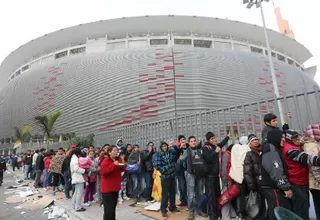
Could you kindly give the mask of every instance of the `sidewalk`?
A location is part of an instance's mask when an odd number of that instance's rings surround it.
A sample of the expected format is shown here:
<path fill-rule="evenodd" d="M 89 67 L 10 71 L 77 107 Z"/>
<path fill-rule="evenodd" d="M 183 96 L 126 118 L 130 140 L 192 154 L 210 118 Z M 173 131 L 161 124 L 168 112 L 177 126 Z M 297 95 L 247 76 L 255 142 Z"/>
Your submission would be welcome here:
<path fill-rule="evenodd" d="M 90 220 L 103 219 L 103 209 L 97 203 L 90 205 L 92 206 L 86 207 L 86 212 L 75 212 L 72 208 L 72 199 L 66 200 L 63 192 L 58 192 L 54 198 L 54 204 L 64 209 L 70 217 L 71 220 Z M 129 206 L 134 202 L 130 200 L 123 203 L 123 204 L 117 204 L 116 217 L 117 220 L 148 220 L 154 219 L 143 215 L 139 213 L 140 208 L 133 207 Z M 23 170 L 17 170 L 15 172 L 9 171 L 18 179 L 23 180 Z M 52 190 L 46 191 L 40 188 L 32 190 L 38 191 L 40 195 L 51 195 Z M 27 180 L 24 182 L 29 183 L 34 182 L 31 180 Z"/>

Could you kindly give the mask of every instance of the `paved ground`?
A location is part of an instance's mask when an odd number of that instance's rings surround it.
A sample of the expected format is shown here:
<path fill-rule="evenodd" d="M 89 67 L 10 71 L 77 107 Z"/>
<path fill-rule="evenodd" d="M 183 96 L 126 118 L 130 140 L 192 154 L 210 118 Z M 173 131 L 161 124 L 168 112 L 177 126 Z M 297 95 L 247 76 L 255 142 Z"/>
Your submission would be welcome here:
<path fill-rule="evenodd" d="M 11 175 L 5 174 L 4 181 L 3 185 L 0 188 L 0 219 L 3 220 L 13 220 L 28 219 L 32 219 L 43 220 L 47 219 L 47 215 L 43 215 L 44 210 L 34 211 L 20 209 L 16 209 L 13 207 L 16 207 L 20 204 L 11 204 L 5 203 L 6 198 L 9 196 L 4 194 L 6 190 L 5 188 L 9 185 L 15 184 L 16 179 L 15 179 L 13 175 Z M 25 212 L 24 215 L 20 213 Z"/>

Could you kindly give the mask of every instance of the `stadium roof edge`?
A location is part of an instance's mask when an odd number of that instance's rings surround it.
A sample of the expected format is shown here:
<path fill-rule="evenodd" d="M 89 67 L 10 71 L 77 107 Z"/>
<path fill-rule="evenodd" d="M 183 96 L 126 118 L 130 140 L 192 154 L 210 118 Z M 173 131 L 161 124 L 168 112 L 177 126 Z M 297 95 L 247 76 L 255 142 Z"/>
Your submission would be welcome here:
<path fill-rule="evenodd" d="M 117 18 L 108 20 L 102 20 L 73 26 L 55 31 L 32 40 L 13 51 L 4 59 L 0 66 L 0 83 L 3 79 L 7 83 L 7 78 L 18 68 L 28 61 L 34 56 L 38 56 L 41 54 L 51 52 L 57 48 L 69 45 L 77 45 L 86 42 L 87 37 L 105 36 L 106 34 L 111 38 L 117 38 L 124 37 L 129 33 L 153 32 L 158 33 L 165 32 L 169 30 L 176 32 L 211 33 L 224 36 L 229 35 L 237 38 L 246 39 L 250 41 L 265 43 L 263 29 L 258 25 L 246 23 L 239 21 L 219 18 L 177 15 L 157 16 L 147 16 Z M 296 59 L 298 62 L 303 63 L 312 57 L 311 52 L 303 45 L 294 39 L 290 38 L 285 35 L 270 29 L 267 29 L 271 47 Z"/>

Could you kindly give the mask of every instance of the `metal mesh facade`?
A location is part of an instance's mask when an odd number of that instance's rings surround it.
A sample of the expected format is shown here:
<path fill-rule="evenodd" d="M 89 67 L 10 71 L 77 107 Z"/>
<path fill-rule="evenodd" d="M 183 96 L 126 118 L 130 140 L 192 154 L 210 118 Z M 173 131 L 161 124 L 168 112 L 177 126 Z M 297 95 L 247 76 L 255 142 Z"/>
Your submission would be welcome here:
<path fill-rule="evenodd" d="M 194 48 L 179 46 L 156 46 L 146 48 L 113 50 L 101 53 L 83 54 L 66 57 L 30 70 L 7 85 L 0 93 L 0 138 L 7 138 L 13 136 L 13 126 L 31 125 L 34 129 L 33 133 L 40 133 L 34 122 L 33 117 L 60 110 L 64 113 L 56 123 L 56 134 L 75 132 L 78 135 L 90 133 L 101 133 L 126 126 L 145 123 L 207 110 L 217 109 L 234 105 L 273 97 L 273 91 L 268 60 L 264 55 L 238 51 L 201 48 Z M 314 89 L 317 84 L 298 69 L 280 61 L 275 61 L 275 69 L 281 94 L 291 94 L 293 90 L 300 92 L 304 89 L 309 91 Z M 270 105 L 268 110 L 266 106 L 260 108 L 262 113 L 274 110 L 274 105 Z M 292 113 L 295 109 L 289 109 Z"/>

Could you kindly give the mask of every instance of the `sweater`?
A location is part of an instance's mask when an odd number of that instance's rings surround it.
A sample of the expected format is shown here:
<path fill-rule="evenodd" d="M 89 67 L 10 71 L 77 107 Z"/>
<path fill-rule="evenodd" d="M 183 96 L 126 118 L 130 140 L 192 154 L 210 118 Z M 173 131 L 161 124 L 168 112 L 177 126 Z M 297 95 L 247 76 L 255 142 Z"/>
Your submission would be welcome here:
<path fill-rule="evenodd" d="M 58 174 L 62 173 L 62 168 L 65 157 L 64 155 L 55 155 L 51 160 L 50 166 L 49 167 L 49 171 L 53 173 L 58 173 Z"/>
<path fill-rule="evenodd" d="M 309 188 L 312 189 L 320 190 L 320 167 L 309 165 Z M 304 137 L 304 143 L 303 148 L 306 154 L 307 153 L 309 155 L 313 155 L 317 156 L 320 151 L 320 143 L 315 141 L 314 139 L 308 137 Z"/>
<path fill-rule="evenodd" d="M 116 192 L 120 191 L 121 187 L 121 172 L 125 172 L 126 165 L 122 166 L 116 166 L 113 161 L 110 157 L 106 157 L 101 164 L 100 170 L 101 180 L 101 185 L 100 189 L 101 193 L 105 193 Z"/>
<path fill-rule="evenodd" d="M 72 181 L 72 184 L 77 184 L 86 182 L 85 181 L 83 175 L 85 173 L 85 169 L 83 169 L 79 167 L 78 158 L 76 155 L 73 155 L 71 158 L 70 165 L 70 169 Z"/>

